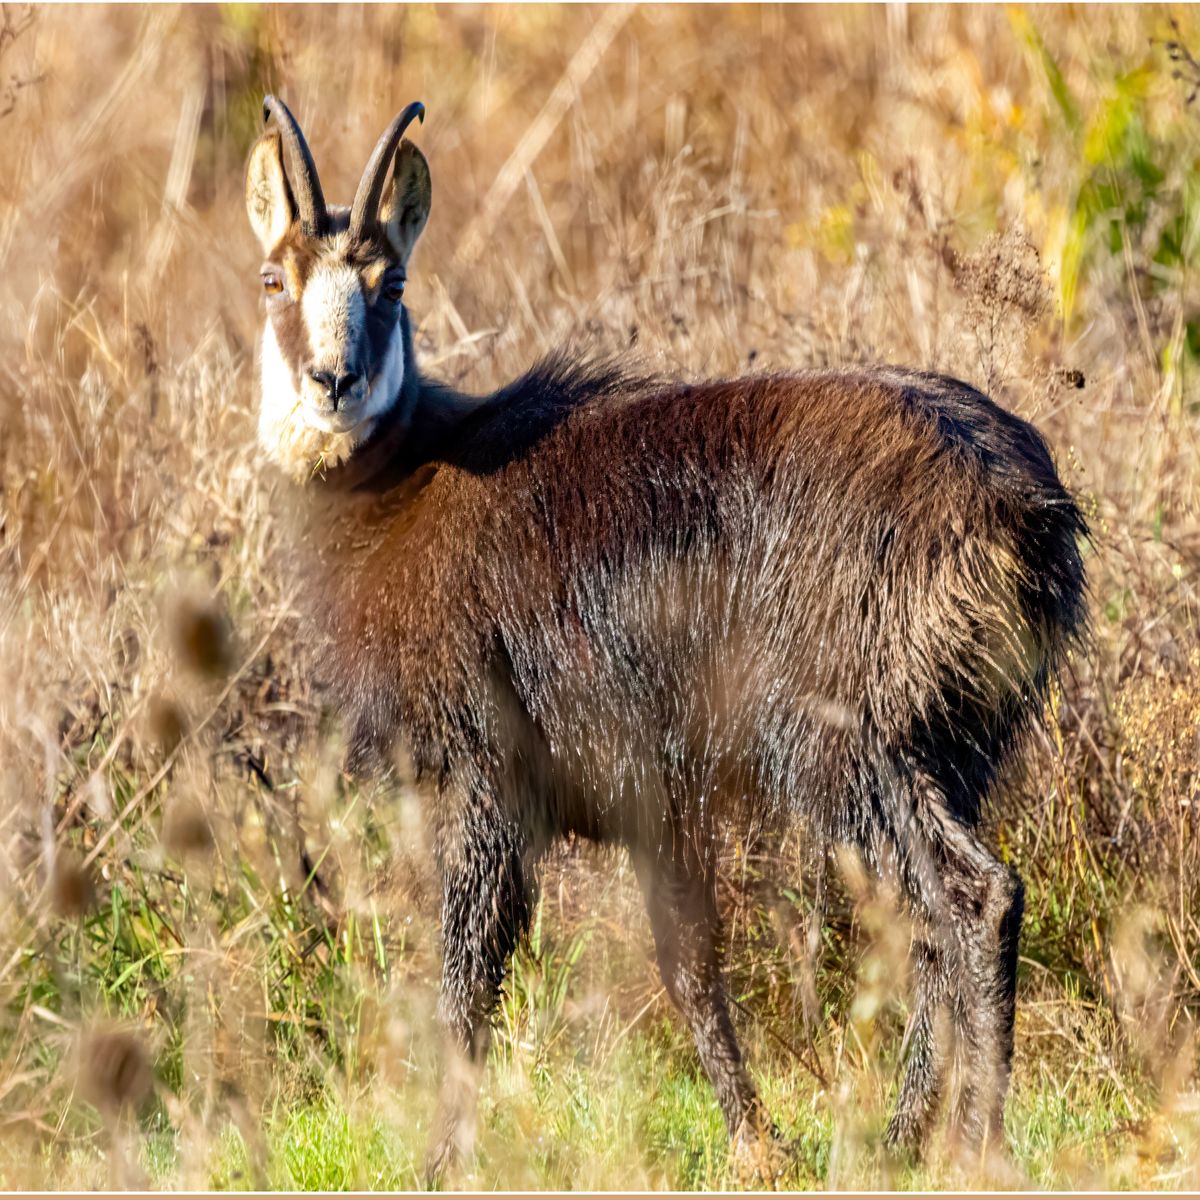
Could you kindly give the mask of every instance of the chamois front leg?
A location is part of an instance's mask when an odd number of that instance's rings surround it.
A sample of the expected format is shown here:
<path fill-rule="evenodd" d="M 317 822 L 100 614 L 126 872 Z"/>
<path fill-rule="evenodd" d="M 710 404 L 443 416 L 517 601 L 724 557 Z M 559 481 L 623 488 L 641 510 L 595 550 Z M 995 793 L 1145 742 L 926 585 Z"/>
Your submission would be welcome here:
<path fill-rule="evenodd" d="M 520 824 L 500 812 L 491 797 L 462 806 L 461 819 L 440 840 L 439 855 L 443 881 L 443 963 L 439 1018 L 445 1032 L 445 1060 L 437 1113 L 424 1171 L 428 1186 L 437 1185 L 447 1170 L 470 1154 L 474 1144 L 476 1100 L 487 1057 L 491 1018 L 496 1007 L 508 960 L 519 938 L 528 928 L 532 903 L 532 869 L 530 841 Z"/>
<path fill-rule="evenodd" d="M 668 995 L 685 1018 L 694 1039 L 702 1065 L 714 1086 L 731 1138 L 734 1157 L 749 1175 L 772 1180 L 782 1164 L 777 1132 L 759 1099 L 748 1071 L 731 1021 L 719 957 L 720 926 L 715 893 L 715 868 L 708 839 L 702 838 L 704 849 L 698 849 L 691 837 L 667 834 L 657 848 L 634 850 L 635 870 L 644 895 L 654 937 L 661 976 Z"/>

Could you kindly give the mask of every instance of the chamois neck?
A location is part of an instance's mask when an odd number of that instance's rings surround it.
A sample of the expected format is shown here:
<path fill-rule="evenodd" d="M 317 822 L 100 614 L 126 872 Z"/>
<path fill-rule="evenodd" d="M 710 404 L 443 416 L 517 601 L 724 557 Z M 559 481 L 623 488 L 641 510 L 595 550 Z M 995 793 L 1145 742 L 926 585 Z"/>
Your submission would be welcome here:
<path fill-rule="evenodd" d="M 396 401 L 378 420 L 370 435 L 347 460 L 325 472 L 318 480 L 322 487 L 336 491 L 381 492 L 396 486 L 424 466 L 452 455 L 456 436 L 464 422 L 486 403 L 486 399 L 466 396 L 437 381 L 423 377 L 409 358 L 410 367 Z"/>

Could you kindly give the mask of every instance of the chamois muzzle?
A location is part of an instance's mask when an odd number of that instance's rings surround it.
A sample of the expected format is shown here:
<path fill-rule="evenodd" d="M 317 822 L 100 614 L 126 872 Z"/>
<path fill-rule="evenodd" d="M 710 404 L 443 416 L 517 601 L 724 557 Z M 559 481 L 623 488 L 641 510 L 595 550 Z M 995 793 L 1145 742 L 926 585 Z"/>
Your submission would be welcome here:
<path fill-rule="evenodd" d="M 273 116 L 281 132 L 289 185 L 292 190 L 305 236 L 311 238 L 322 237 L 327 229 L 327 209 L 314 161 L 301 129 L 287 106 L 273 94 L 264 98 L 264 118 L 269 121 Z"/>
<path fill-rule="evenodd" d="M 379 208 L 387 173 L 406 128 L 415 119 L 424 120 L 425 108 L 422 102 L 414 101 L 399 113 L 378 141 L 367 164 L 355 194 L 350 217 L 350 234 L 357 241 L 370 236 L 378 222 Z"/>

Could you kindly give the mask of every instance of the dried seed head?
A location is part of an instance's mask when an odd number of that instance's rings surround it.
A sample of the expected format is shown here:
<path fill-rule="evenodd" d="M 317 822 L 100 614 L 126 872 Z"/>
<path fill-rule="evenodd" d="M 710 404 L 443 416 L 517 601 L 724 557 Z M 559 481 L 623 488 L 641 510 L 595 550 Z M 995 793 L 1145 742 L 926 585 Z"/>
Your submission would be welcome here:
<path fill-rule="evenodd" d="M 171 802 L 164 814 L 161 839 L 166 849 L 176 857 L 184 858 L 191 854 L 208 852 L 213 847 L 213 836 L 210 821 L 202 805 L 194 799 L 182 798 Z"/>
<path fill-rule="evenodd" d="M 72 919 L 82 917 L 95 906 L 96 894 L 94 882 L 90 873 L 73 854 L 60 852 L 57 856 L 50 883 L 50 897 L 53 910 L 59 916 Z"/>
<path fill-rule="evenodd" d="M 199 600 L 193 597 L 183 597 L 177 602 L 170 621 L 170 631 L 174 650 L 179 659 L 189 670 L 211 679 L 219 679 L 228 675 L 232 669 L 232 638 L 228 616 L 218 602 Z"/>
<path fill-rule="evenodd" d="M 110 1028 L 90 1031 L 82 1040 L 79 1052 L 79 1090 L 84 1099 L 102 1112 L 110 1115 L 139 1108 L 149 1096 L 153 1087 L 153 1077 L 147 1053 L 140 1038 L 131 1030 Z"/>
<path fill-rule="evenodd" d="M 123 631 L 115 647 L 115 656 L 117 664 L 122 671 L 131 671 L 137 666 L 141 657 L 141 643 L 136 630 L 129 628 Z"/>
<path fill-rule="evenodd" d="M 171 754 L 183 739 L 187 730 L 186 718 L 180 706 L 172 700 L 159 696 L 153 696 L 149 702 L 148 722 L 150 735 L 164 756 Z"/>
<path fill-rule="evenodd" d="M 1030 321 L 1037 321 L 1052 308 L 1050 290 L 1035 246 L 1022 226 L 1014 225 L 1004 232 L 991 234 L 974 254 L 955 258 L 956 282 L 965 288 L 975 307 L 989 314 L 994 310 L 1009 311 L 1021 314 Z"/>

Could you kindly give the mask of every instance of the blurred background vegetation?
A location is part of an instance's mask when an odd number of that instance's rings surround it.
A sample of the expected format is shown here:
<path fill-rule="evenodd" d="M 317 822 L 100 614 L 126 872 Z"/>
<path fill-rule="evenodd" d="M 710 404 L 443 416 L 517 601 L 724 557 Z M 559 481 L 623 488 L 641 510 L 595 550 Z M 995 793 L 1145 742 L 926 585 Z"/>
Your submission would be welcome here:
<path fill-rule="evenodd" d="M 57 7 L 0 9 L 0 520 L 0 1186 L 413 1187 L 436 1085 L 437 892 L 414 800 L 348 782 L 277 561 L 276 499 L 252 446 L 258 255 L 243 215 L 242 168 L 268 89 L 283 94 L 306 127 L 330 198 L 347 201 L 374 139 L 402 104 L 420 97 L 430 112 L 417 136 L 434 170 L 434 210 L 407 291 L 424 367 L 468 389 L 492 388 L 561 342 L 629 354 L 682 377 L 884 359 L 948 371 L 984 388 L 1043 428 L 1090 516 L 1093 638 L 1053 696 L 1046 725 L 993 803 L 994 836 L 1029 883 L 1009 1137 L 1018 1176 L 1038 1185 L 1196 1187 L 1200 1124 L 1195 1021 L 1200 1003 L 1200 388 L 1200 207 L 1200 18 L 1187 6 L 937 7 Z M 710 1187 L 737 1185 L 714 1100 L 654 974 L 649 933 L 626 862 L 572 845 L 546 868 L 538 920 L 507 985 L 468 1183 L 483 1187 Z M 956 1180 L 936 1155 L 925 1168 L 890 1162 L 879 1147 L 906 1015 L 903 928 L 855 872 L 832 870 L 824 931 L 812 936 L 817 859 L 801 844 L 764 857 L 730 836 L 723 887 L 738 1019 L 765 1096 L 796 1151 L 783 1182 L 795 1186 L 935 1186 Z"/>

